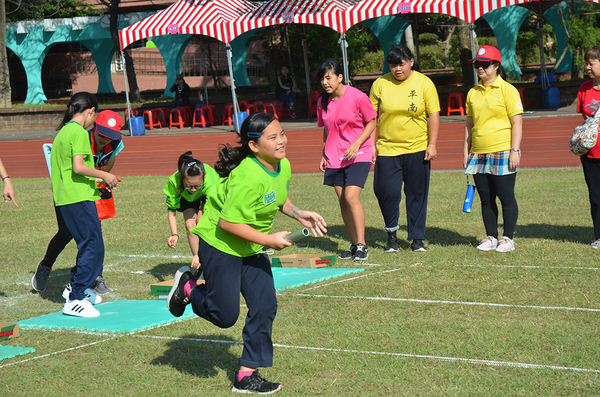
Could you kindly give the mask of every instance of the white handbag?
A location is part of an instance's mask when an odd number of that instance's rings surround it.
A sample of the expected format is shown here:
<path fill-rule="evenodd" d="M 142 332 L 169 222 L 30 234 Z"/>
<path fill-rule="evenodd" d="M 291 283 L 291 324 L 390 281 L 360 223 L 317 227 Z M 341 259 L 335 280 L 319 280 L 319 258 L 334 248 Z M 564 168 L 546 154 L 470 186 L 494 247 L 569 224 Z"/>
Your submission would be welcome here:
<path fill-rule="evenodd" d="M 600 109 L 595 112 L 594 116 L 586 119 L 582 125 L 575 127 L 569 145 L 571 152 L 579 156 L 585 154 L 595 146 L 597 142 L 598 131 L 598 127 L 600 116 Z"/>

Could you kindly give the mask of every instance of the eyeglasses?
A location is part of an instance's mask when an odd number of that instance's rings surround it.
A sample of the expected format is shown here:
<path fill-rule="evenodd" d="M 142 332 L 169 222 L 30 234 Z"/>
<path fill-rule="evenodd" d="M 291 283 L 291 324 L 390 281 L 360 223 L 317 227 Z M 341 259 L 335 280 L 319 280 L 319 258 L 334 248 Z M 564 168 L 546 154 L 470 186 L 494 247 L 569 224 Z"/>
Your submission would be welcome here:
<path fill-rule="evenodd" d="M 203 185 L 196 185 L 194 186 L 185 186 L 183 187 L 187 190 L 197 190 L 201 189 Z"/>
<path fill-rule="evenodd" d="M 490 67 L 492 65 L 493 61 L 483 62 L 476 61 L 474 62 L 473 63 L 473 68 L 478 69 L 481 67 L 481 68 L 486 69 Z"/>

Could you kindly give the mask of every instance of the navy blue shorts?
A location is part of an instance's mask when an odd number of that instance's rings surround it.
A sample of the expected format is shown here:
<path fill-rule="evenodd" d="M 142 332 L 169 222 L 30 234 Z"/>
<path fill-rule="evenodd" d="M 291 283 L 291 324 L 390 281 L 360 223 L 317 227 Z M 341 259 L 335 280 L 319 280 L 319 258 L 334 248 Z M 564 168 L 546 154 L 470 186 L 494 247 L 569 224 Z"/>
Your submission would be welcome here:
<path fill-rule="evenodd" d="M 325 169 L 324 180 L 324 185 L 331 186 L 339 186 L 343 187 L 348 186 L 357 186 L 363 189 L 371 167 L 371 162 L 356 162 L 346 167 L 337 169 L 331 168 Z"/>
<path fill-rule="evenodd" d="M 180 207 L 175 211 L 179 212 L 183 212 L 188 209 L 195 209 L 196 211 L 200 210 L 200 208 L 204 206 L 207 197 L 203 197 L 199 199 L 192 202 L 187 201 L 184 197 L 180 197 Z"/>

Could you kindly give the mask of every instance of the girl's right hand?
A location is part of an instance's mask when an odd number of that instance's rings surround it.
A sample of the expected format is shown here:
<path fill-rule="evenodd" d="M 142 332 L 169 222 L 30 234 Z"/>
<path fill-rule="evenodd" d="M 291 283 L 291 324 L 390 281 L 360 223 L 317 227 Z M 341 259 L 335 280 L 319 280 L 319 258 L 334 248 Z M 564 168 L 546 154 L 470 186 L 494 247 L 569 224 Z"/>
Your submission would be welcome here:
<path fill-rule="evenodd" d="M 177 234 L 172 234 L 168 239 L 168 246 L 174 250 L 178 241 L 179 237 Z"/>
<path fill-rule="evenodd" d="M 463 155 L 463 164 L 462 164 L 464 169 L 466 169 L 468 164 L 468 158 L 469 158 L 468 154 L 464 154 L 466 155 Z"/>
<path fill-rule="evenodd" d="M 319 168 L 321 172 L 325 172 L 326 168 L 327 160 L 323 155 L 320 161 Z"/>
<path fill-rule="evenodd" d="M 105 173 L 105 176 L 102 178 L 106 187 L 109 189 L 113 189 L 117 187 L 119 183 L 119 182 L 118 178 L 114 175 L 109 173 Z"/>
<path fill-rule="evenodd" d="M 284 236 L 291 233 L 288 231 L 281 231 L 283 232 L 279 232 L 268 235 L 269 237 L 267 246 L 268 246 L 276 250 L 281 250 L 292 245 L 292 242 L 285 239 Z"/>

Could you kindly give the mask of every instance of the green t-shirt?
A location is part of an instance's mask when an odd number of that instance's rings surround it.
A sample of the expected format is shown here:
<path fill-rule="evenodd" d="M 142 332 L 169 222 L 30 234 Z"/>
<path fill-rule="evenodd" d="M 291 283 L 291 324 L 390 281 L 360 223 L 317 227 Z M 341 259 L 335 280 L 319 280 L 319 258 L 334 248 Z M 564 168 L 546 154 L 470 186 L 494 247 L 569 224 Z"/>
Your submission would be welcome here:
<path fill-rule="evenodd" d="M 73 157 L 79 155 L 83 155 L 83 164 L 93 169 L 94 167 L 94 161 L 89 139 L 89 134 L 81 125 L 75 122 L 69 122 L 59 131 L 54 140 L 51 151 L 51 175 L 54 200 L 56 206 L 68 205 L 85 201 L 95 201 L 100 199 L 100 197 L 95 178 L 78 174 L 73 171 Z"/>
<path fill-rule="evenodd" d="M 287 200 L 291 170 L 289 160 L 283 159 L 279 164 L 279 172 L 270 172 L 252 155 L 242 161 L 231 173 L 228 178 L 223 180 L 217 195 L 212 197 L 208 197 L 204 215 L 192 231 L 213 247 L 221 251 L 235 256 L 246 257 L 261 253 L 263 246 L 244 240 L 224 231 L 218 227 L 219 218 L 232 223 L 247 224 L 260 232 L 269 233 L 276 213 Z"/>
<path fill-rule="evenodd" d="M 216 171 L 208 165 L 204 164 L 205 174 L 202 188 L 196 191 L 192 194 L 184 188 L 182 191 L 181 178 L 179 172 L 174 173 L 165 183 L 163 191 L 167 197 L 166 199 L 166 203 L 168 211 L 175 211 L 180 208 L 180 200 L 182 197 L 189 202 L 193 202 L 203 197 L 208 197 L 215 194 L 220 183 L 220 178 Z"/>

